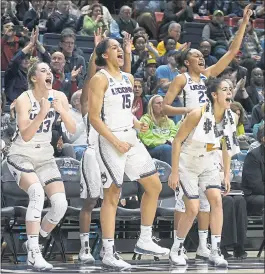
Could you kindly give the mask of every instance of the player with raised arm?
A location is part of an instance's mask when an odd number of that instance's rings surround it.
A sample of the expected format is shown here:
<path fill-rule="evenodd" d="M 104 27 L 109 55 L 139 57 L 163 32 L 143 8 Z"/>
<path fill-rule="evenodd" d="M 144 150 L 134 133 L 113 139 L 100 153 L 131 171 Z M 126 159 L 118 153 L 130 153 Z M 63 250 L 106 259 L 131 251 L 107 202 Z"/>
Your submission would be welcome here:
<path fill-rule="evenodd" d="M 119 43 L 113 39 L 105 39 L 97 46 L 96 51 L 97 57 L 96 64 L 104 68 L 97 73 L 90 81 L 90 91 L 88 95 L 89 111 L 89 119 L 92 126 L 99 134 L 96 145 L 96 154 L 100 168 L 104 195 L 103 203 L 101 209 L 101 221 L 103 248 L 104 254 L 102 262 L 108 266 L 120 268 L 129 268 L 132 266 L 121 259 L 114 249 L 115 217 L 120 195 L 120 191 L 123 181 L 124 173 L 126 173 L 130 180 L 138 180 L 145 190 L 141 204 L 141 233 L 134 250 L 136 253 L 160 256 L 168 254 L 169 250 L 161 247 L 152 241 L 152 226 L 154 219 L 157 206 L 158 197 L 161 190 L 161 183 L 154 164 L 149 154 L 144 146 L 137 137 L 135 128 L 142 130 L 143 125 L 136 120 L 132 113 L 132 105 L 134 97 L 133 88 L 133 76 L 120 71 L 120 67 L 123 65 L 124 61 L 123 51 Z"/>
<path fill-rule="evenodd" d="M 185 238 L 189 231 L 199 211 L 199 187 L 204 191 L 211 206 L 210 217 L 211 239 L 211 252 L 209 256 L 209 262 L 215 266 L 220 267 L 227 267 L 228 263 L 223 257 L 220 252 L 220 245 L 223 220 L 221 189 L 221 179 L 219 174 L 218 163 L 216 163 L 216 154 L 215 150 L 220 149 L 220 145 L 222 145 L 224 167 L 224 184 L 226 193 L 230 192 L 230 164 L 231 156 L 240 151 L 238 142 L 236 138 L 236 126 L 237 122 L 230 108 L 230 104 L 232 99 L 232 89 L 228 81 L 219 79 L 209 79 L 206 85 L 207 90 L 206 92 L 209 102 L 204 107 L 195 109 L 188 114 L 181 125 L 172 145 L 172 171 L 169 181 L 169 185 L 174 191 L 180 184 L 184 193 L 184 199 L 186 210 L 182 216 L 178 224 L 176 237 L 170 253 L 170 258 L 173 263 L 179 265 L 186 265 L 186 261 L 181 251 Z"/>
<path fill-rule="evenodd" d="M 89 244 L 89 235 L 91 220 L 91 213 L 95 206 L 100 195 L 101 183 L 101 176 L 95 153 L 95 143 L 99 134 L 89 125 L 88 116 L 89 107 L 88 106 L 88 96 L 90 88 L 90 80 L 96 73 L 97 67 L 95 63 L 96 57 L 95 49 L 89 62 L 87 78 L 84 86 L 82 90 L 81 103 L 81 109 L 84 122 L 87 126 L 88 136 L 88 147 L 84 153 L 81 162 L 80 169 L 81 177 L 80 184 L 81 188 L 80 197 L 84 199 L 82 208 L 80 212 L 80 235 L 81 247 L 78 258 L 83 263 L 93 263 L 96 261 L 91 254 Z M 131 52 L 131 39 L 129 34 L 124 37 L 123 46 L 125 53 L 125 59 L 123 69 L 126 72 L 130 72 L 131 64 L 130 54 Z M 94 34 L 94 40 L 95 48 L 107 36 L 103 33 L 100 27 Z M 100 253 L 101 258 L 103 255 L 103 248 Z"/>
<path fill-rule="evenodd" d="M 47 270 L 51 270 L 53 266 L 47 262 L 42 256 L 39 246 L 39 234 L 45 239 L 60 221 L 64 215 L 67 209 L 67 203 L 64 186 L 54 156 L 54 150 L 51 144 L 52 132 L 52 126 L 55 119 L 56 112 L 60 114 L 61 118 L 69 132 L 75 134 L 76 126 L 69 112 L 69 106 L 68 101 L 63 92 L 52 89 L 53 77 L 50 67 L 46 63 L 36 62 L 30 66 L 28 73 L 28 82 L 31 89 L 24 92 L 20 95 L 16 101 L 17 125 L 17 131 L 10 149 L 7 159 L 8 167 L 15 178 L 20 188 L 28 194 L 29 198 L 29 202 L 26 215 L 26 230 L 28 239 L 25 245 L 28 252 L 27 260 L 27 264 L 40 271 Z M 51 203 L 51 208 L 41 221 L 41 215 L 44 203 L 45 192 Z M 31 38 L 30 43 L 34 43 L 34 34 Z"/>
<path fill-rule="evenodd" d="M 188 71 L 175 77 L 170 86 L 163 102 L 163 110 L 165 114 L 171 116 L 189 113 L 192 109 L 203 106 L 207 101 L 205 81 L 209 76 L 218 76 L 226 68 L 236 55 L 240 47 L 244 34 L 247 25 L 250 17 L 252 15 L 251 4 L 245 7 L 243 22 L 236 36 L 227 53 L 214 65 L 205 69 L 205 61 L 201 52 L 196 49 L 187 49 L 182 54 L 183 65 L 187 67 Z M 201 190 L 199 192 L 201 209 L 198 216 L 199 230 L 199 246 L 196 253 L 196 258 L 204 259 L 208 259 L 210 252 L 207 246 L 207 242 L 209 222 L 209 215 L 210 207 L 206 197 Z M 182 189 L 176 198 L 176 210 L 174 218 L 175 222 L 174 221 L 175 233 L 176 233 L 179 220 L 185 209 L 185 205 L 182 199 Z M 171 104 L 179 94 L 183 93 L 183 101 L 184 107 L 172 107 Z M 171 252 L 174 258 L 174 248 Z"/>

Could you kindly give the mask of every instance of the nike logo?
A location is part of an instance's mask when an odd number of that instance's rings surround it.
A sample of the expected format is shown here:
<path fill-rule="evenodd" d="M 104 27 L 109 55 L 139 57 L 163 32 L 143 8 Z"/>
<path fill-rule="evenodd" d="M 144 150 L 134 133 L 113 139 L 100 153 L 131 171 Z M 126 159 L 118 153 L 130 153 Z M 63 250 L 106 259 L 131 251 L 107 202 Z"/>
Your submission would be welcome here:
<path fill-rule="evenodd" d="M 33 267 L 35 263 L 36 262 L 31 262 L 29 259 L 28 261 Z"/>

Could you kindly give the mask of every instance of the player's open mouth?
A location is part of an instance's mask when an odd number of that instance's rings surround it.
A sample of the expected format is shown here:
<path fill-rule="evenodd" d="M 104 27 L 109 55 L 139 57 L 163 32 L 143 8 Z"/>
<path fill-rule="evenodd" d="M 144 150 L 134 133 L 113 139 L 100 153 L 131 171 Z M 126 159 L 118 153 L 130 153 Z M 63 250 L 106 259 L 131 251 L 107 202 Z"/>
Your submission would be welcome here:
<path fill-rule="evenodd" d="M 199 62 L 198 65 L 202 67 L 205 67 L 205 63 L 203 62 Z"/>
<path fill-rule="evenodd" d="M 225 100 L 230 103 L 231 101 L 232 103 L 232 98 L 226 98 Z"/>
<path fill-rule="evenodd" d="M 48 84 L 51 84 L 52 82 L 52 80 L 51 79 L 47 79 L 44 81 Z"/>
<path fill-rule="evenodd" d="M 123 54 L 119 54 L 118 56 L 118 60 L 119 59 L 123 60 Z"/>

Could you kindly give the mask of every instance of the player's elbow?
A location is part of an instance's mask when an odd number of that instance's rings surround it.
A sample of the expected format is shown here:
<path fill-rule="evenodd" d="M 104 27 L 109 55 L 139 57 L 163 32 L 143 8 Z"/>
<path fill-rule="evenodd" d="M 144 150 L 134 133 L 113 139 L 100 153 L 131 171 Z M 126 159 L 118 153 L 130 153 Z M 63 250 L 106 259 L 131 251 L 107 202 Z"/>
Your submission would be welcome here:
<path fill-rule="evenodd" d="M 21 132 L 21 136 L 24 142 L 28 142 L 34 137 L 25 132 Z"/>
<path fill-rule="evenodd" d="M 165 101 L 165 99 L 162 104 L 162 112 L 166 115 L 167 115 L 168 105 L 167 101 L 166 103 Z"/>
<path fill-rule="evenodd" d="M 76 132 L 76 125 L 74 121 L 70 123 L 67 129 L 70 134 L 75 134 Z"/>

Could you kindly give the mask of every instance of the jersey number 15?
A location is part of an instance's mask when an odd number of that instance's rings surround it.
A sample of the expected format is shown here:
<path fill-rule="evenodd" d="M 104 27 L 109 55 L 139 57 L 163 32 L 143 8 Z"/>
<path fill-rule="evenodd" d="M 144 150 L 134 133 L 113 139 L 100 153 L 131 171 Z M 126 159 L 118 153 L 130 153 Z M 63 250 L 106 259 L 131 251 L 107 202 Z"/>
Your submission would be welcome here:
<path fill-rule="evenodd" d="M 130 94 L 124 94 L 122 95 L 123 99 L 123 109 L 127 108 L 131 108 L 131 98 Z"/>

